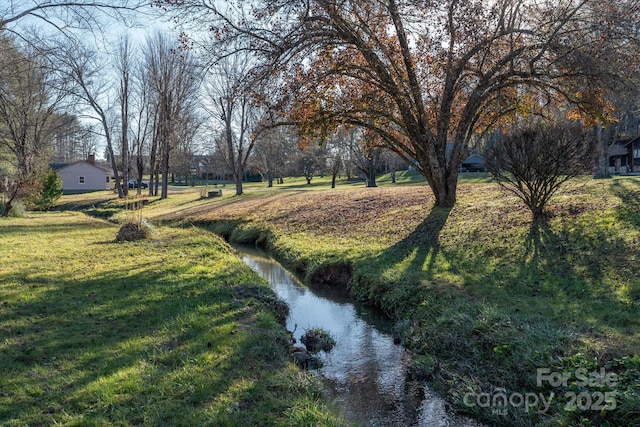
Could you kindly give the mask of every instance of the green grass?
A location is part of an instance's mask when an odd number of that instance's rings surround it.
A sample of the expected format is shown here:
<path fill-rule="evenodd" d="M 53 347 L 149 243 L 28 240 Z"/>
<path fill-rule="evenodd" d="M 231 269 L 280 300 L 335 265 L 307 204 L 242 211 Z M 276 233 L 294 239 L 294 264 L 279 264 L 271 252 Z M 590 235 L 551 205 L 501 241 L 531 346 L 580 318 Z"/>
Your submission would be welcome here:
<path fill-rule="evenodd" d="M 298 189 L 247 190 L 247 195 L 203 204 L 193 200 L 190 210 L 173 210 L 166 201 L 150 207 L 146 214 L 159 219 L 183 220 L 216 231 L 233 240 L 259 240 L 287 265 L 313 276 L 313 271 L 329 264 L 352 264 L 354 273 L 350 286 L 354 297 L 379 306 L 397 320 L 396 330 L 405 344 L 417 353 L 416 363 L 430 380 L 458 409 L 497 425 L 627 425 L 640 422 L 640 271 L 635 267 L 640 259 L 640 179 L 628 177 L 594 181 L 586 178 L 567 188 L 551 201 L 549 221 L 532 225 L 529 211 L 515 198 L 481 176 L 471 177 L 458 188 L 459 200 L 453 209 L 434 208 L 431 192 L 410 176 L 403 176 L 404 184 L 392 185 L 382 181 L 381 188 Z M 537 368 L 548 368 L 555 372 L 572 372 L 581 367 L 592 373 L 604 368 L 620 377 L 613 390 L 595 388 L 576 390 L 589 393 L 616 391 L 618 407 L 611 411 L 565 411 L 574 383 L 564 387 L 537 386 L 535 373 Z M 492 393 L 498 387 L 510 393 L 556 393 L 554 403 L 546 414 L 510 407 L 506 415 L 489 409 L 464 405 L 464 393 Z"/>
<path fill-rule="evenodd" d="M 386 175 L 378 179 L 379 188 L 365 189 L 362 183 L 341 182 L 331 191 L 329 177 L 317 178 L 308 186 L 302 178 L 284 180 L 285 184 L 267 188 L 265 183 L 247 183 L 243 197 L 236 197 L 228 185 L 222 198 L 200 200 L 198 188 L 172 193 L 167 201 L 149 197 L 142 214 L 156 222 L 190 227 L 194 224 L 237 242 L 259 242 L 287 265 L 310 276 L 327 265 L 349 265 L 354 269 L 350 287 L 354 297 L 384 308 L 396 321 L 397 334 L 416 355 L 415 364 L 429 380 L 460 411 L 470 413 L 490 424 L 515 426 L 629 425 L 640 422 L 640 271 L 635 267 L 640 260 L 640 178 L 620 177 L 608 180 L 581 179 L 551 200 L 549 221 L 532 225 L 529 213 L 514 196 L 505 193 L 484 174 L 461 174 L 457 206 L 448 210 L 433 208 L 433 197 L 416 172 L 398 173 L 396 185 Z M 555 393 L 556 399 L 547 414 L 510 407 L 506 414 L 464 404 L 465 393 L 492 393 L 499 388 L 511 393 Z M 592 373 L 604 369 L 619 376 L 614 388 L 578 388 L 576 383 L 558 387 L 536 385 L 537 368 L 548 368 L 555 372 L 573 372 L 580 367 Z M 617 407 L 610 411 L 565 411 L 570 391 L 592 393 L 615 391 Z M 113 209 L 110 220 L 121 221 L 129 214 L 117 211 L 124 205 L 110 195 L 77 196 L 63 200 L 81 209 Z M 291 417 L 303 424 L 315 413 L 315 404 Z"/>
<path fill-rule="evenodd" d="M 30 214 L 27 218 L 2 220 L 0 290 L 0 424 L 8 426 L 59 425 L 150 425 L 218 426 L 257 425 L 343 425 L 323 400 L 317 380 L 296 368 L 287 357 L 285 329 L 276 321 L 279 306 L 267 285 L 236 257 L 221 239 L 195 228 L 182 229 L 159 227 L 153 239 L 131 243 L 114 243 L 118 226 L 77 213 Z"/>

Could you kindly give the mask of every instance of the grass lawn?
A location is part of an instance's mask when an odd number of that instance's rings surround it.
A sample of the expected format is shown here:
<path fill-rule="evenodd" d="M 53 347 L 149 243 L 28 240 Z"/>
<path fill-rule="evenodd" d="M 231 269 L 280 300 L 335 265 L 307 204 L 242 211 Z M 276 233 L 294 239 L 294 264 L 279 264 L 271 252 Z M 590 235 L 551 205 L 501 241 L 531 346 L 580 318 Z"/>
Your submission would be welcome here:
<path fill-rule="evenodd" d="M 491 425 L 607 426 L 640 425 L 640 268 L 640 178 L 625 177 L 603 180 L 581 179 L 551 201 L 547 222 L 533 224 L 527 211 L 515 197 L 504 192 L 483 174 L 465 174 L 458 189 L 458 202 L 453 209 L 435 208 L 432 194 L 414 173 L 406 172 L 397 175 L 399 184 L 392 184 L 387 176 L 379 179 L 380 188 L 363 188 L 363 184 L 341 182 L 335 190 L 329 190 L 329 177 L 315 179 L 309 186 L 301 179 L 287 179 L 284 185 L 267 188 L 265 184 L 246 184 L 244 196 L 236 197 L 228 184 L 221 198 L 201 199 L 198 187 L 172 192 L 168 200 L 146 197 L 142 215 L 156 224 L 180 226 L 159 228 L 167 236 L 187 234 L 186 242 L 196 239 L 216 240 L 205 234 L 211 230 L 234 242 L 255 242 L 269 249 L 281 262 L 312 277 L 329 265 L 353 271 L 349 286 L 354 297 L 383 308 L 396 320 L 396 336 L 415 353 L 415 372 L 444 394 L 457 410 L 476 416 Z M 159 245 L 172 254 L 153 263 L 172 272 L 188 257 L 190 269 L 207 264 L 195 254 L 199 246 L 162 236 L 150 242 L 120 245 L 110 243 L 116 226 L 87 219 L 93 229 L 83 239 L 97 239 L 98 250 L 114 247 L 111 257 L 140 268 L 126 251 L 136 247 L 141 259 L 149 260 L 144 245 Z M 25 250 L 18 273 L 3 273 L 2 283 L 10 282 L 6 296 L 17 325 L 26 313 L 37 313 L 43 303 L 35 297 L 44 269 L 24 266 L 34 251 Z M 125 205 L 111 194 L 64 196 L 63 205 L 118 222 L 133 214 L 122 210 Z M 42 366 L 50 353 L 13 332 L 11 347 L 35 356 L 40 363 L 25 364 L 31 376 L 31 366 Z M 517 396 L 553 396 L 549 407 L 518 405 Z M 276 375 L 277 391 L 301 374 L 284 369 Z M 548 377 L 539 384 L 538 369 L 569 376 L 567 381 L 554 384 Z M 293 404 L 282 404 L 285 409 L 262 410 L 263 417 L 300 407 Z M 20 273 L 33 281 L 23 297 L 15 292 L 25 280 Z M 599 373 L 615 374 L 615 381 L 604 384 L 596 380 Z M 66 304 L 72 306 L 94 290 L 85 289 Z M 17 311 L 16 299 L 40 301 Z M 221 293 L 217 303 L 224 305 L 238 296 Z M 251 375 L 232 371 L 230 378 L 246 380 Z M 60 275 L 72 289 L 73 271 Z M 33 226 L 46 215 L 35 219 L 12 220 Z M 187 301 L 197 307 L 203 301 L 198 293 Z M 317 415 L 327 423 L 335 420 L 324 410 Z M 222 392 L 227 404 L 243 401 Z M 593 381 L 584 383 L 577 377 L 594 374 Z M 107 360 L 106 378 L 121 370 L 110 368 Z M 42 246 L 54 240 L 46 231 Z M 214 265 L 209 274 L 216 275 L 222 266 Z M 261 421 L 257 412 L 245 415 L 249 418 Z M 517 399 L 503 404 L 500 395 Z M 194 416 L 208 416 L 209 412 L 196 410 Z M 234 380 L 224 385 L 235 392 Z M 138 400 L 125 408 L 145 405 Z M 121 357 L 118 350 L 105 359 Z M 41 227 L 53 233 L 58 226 Z M 149 422 L 164 422 L 158 415 Z M 87 247 L 75 244 L 74 252 Z M 120 287 L 117 296 L 128 295 Z M 317 393 L 308 398 L 317 403 Z M 34 387 L 31 379 L 24 388 Z M 65 371 L 59 377 L 73 376 Z"/>
<path fill-rule="evenodd" d="M 343 425 L 326 404 L 316 379 L 293 366 L 288 357 L 286 332 L 277 320 L 282 307 L 268 286 L 237 258 L 223 240 L 200 229 L 158 227 L 152 240 L 116 244 L 117 225 L 76 212 L 57 212 L 0 220 L 0 424 L 6 426 L 66 425 L 71 426 L 140 425 L 227 426 L 252 425 Z M 101 195 L 68 196 L 64 203 L 83 203 L 92 196 L 91 205 L 105 202 Z"/>
<path fill-rule="evenodd" d="M 311 276 L 326 265 L 350 265 L 354 272 L 350 285 L 353 296 L 381 307 L 397 320 L 397 333 L 405 345 L 416 351 L 416 366 L 458 409 L 496 425 L 629 425 L 640 421 L 640 269 L 640 179 L 619 177 L 609 180 L 582 179 L 552 200 L 549 221 L 532 225 L 528 211 L 518 201 L 482 176 L 468 176 L 459 187 L 458 202 L 453 209 L 435 209 L 431 192 L 410 174 L 399 176 L 402 185 L 392 185 L 383 177 L 380 188 L 367 189 L 349 184 L 330 191 L 319 179 L 316 186 L 294 185 L 275 188 L 248 185 L 242 198 L 227 193 L 222 199 L 199 200 L 195 193 L 183 193 L 164 201 L 150 201 L 143 214 L 156 221 L 199 225 L 237 242 L 259 242 L 271 250 L 284 263 Z M 550 407 L 544 410 L 540 405 L 526 411 L 523 405 L 482 405 L 468 397 L 482 395 L 494 398 L 503 391 L 508 396 L 529 393 L 555 395 Z M 603 372 L 617 374 L 615 384 L 582 384 L 577 375 Z M 538 385 L 537 368 L 572 375 L 566 384 L 553 385 L 547 380 Z M 596 404 L 606 393 L 613 393 L 616 406 Z"/>

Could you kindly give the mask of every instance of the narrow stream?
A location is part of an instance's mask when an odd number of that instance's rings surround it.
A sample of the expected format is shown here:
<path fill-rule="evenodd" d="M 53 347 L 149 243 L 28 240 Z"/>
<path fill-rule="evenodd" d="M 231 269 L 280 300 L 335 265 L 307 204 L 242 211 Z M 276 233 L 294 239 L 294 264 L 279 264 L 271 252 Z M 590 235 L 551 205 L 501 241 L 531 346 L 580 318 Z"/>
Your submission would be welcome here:
<path fill-rule="evenodd" d="M 278 263 L 258 250 L 246 247 L 236 247 L 248 265 L 271 284 L 277 295 L 289 305 L 290 309 L 287 326 L 298 342 L 308 328 L 321 328 L 331 334 L 338 344 L 328 353 L 319 353 L 324 365 L 317 371 L 342 409 L 345 420 L 364 426 L 468 426 L 477 427 L 478 423 L 451 413 L 446 408 L 445 402 L 423 384 L 408 379 L 407 373 L 408 355 L 404 348 L 394 344 L 391 332 L 391 323 L 382 313 L 353 303 L 345 292 L 324 286 L 311 288 L 304 285 Z"/>

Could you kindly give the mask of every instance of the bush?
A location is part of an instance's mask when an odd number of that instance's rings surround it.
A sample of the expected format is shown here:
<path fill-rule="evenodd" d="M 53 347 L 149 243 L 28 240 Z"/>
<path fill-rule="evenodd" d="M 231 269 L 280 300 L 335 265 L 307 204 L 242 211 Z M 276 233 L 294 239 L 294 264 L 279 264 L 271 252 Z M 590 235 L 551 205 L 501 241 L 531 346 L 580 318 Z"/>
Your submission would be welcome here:
<path fill-rule="evenodd" d="M 40 192 L 39 197 L 35 202 L 36 209 L 46 211 L 51 210 L 63 193 L 62 188 L 62 180 L 56 172 L 50 170 L 44 177 L 42 181 L 42 188 Z"/>
<path fill-rule="evenodd" d="M 547 203 L 565 182 L 581 174 L 590 173 L 594 164 L 596 140 L 585 133 L 581 125 L 577 123 L 559 123 L 539 122 L 532 125 L 507 133 L 492 144 L 484 154 L 487 168 L 500 185 L 520 198 L 531 211 L 535 220 L 544 218 Z"/>

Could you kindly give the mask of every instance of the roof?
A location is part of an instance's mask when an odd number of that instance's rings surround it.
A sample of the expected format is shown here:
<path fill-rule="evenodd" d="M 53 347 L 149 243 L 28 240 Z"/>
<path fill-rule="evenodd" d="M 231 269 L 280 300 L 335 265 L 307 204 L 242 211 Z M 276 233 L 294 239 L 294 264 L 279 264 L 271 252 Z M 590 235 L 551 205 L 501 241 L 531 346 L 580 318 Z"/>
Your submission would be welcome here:
<path fill-rule="evenodd" d="M 54 172 L 59 170 L 69 165 L 69 163 L 57 162 L 59 163 L 50 163 L 49 166 Z"/>
<path fill-rule="evenodd" d="M 635 137 L 637 138 L 630 138 L 622 139 L 618 140 L 613 143 L 614 146 L 625 147 L 627 147 L 629 144 L 634 143 L 640 142 L 640 137 Z"/>
<path fill-rule="evenodd" d="M 74 165 L 79 164 L 85 163 L 95 167 L 107 173 L 111 173 L 111 168 L 107 166 L 97 163 L 92 163 L 86 160 L 81 160 L 71 163 L 51 163 L 50 166 L 54 171 L 59 171 L 65 169 Z"/>
<path fill-rule="evenodd" d="M 616 145 L 614 145 L 610 152 L 610 156 L 624 156 L 628 155 L 629 152 L 626 146 Z"/>
<path fill-rule="evenodd" d="M 473 154 L 466 159 L 461 163 L 466 164 L 483 164 L 485 163 L 485 159 L 481 156 L 477 154 Z"/>

